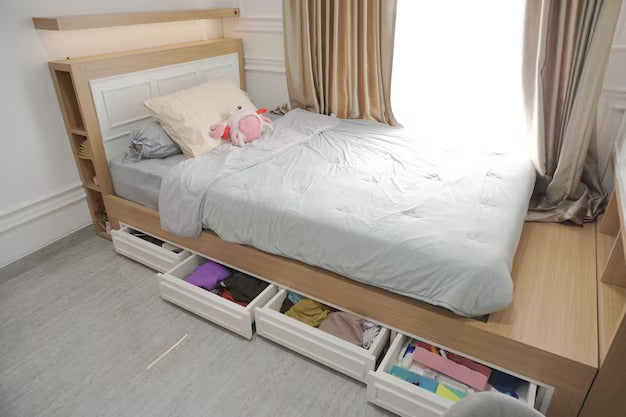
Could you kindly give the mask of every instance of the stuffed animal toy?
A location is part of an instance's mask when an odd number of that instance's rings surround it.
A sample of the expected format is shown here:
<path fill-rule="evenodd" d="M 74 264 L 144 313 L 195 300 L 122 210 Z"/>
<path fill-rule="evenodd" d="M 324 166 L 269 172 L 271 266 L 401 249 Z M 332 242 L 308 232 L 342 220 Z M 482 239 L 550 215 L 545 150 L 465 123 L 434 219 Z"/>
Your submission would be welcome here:
<path fill-rule="evenodd" d="M 259 138 L 265 125 L 272 130 L 271 120 L 261 114 L 268 112 L 265 108 L 254 111 L 242 109 L 239 105 L 236 110 L 230 114 L 229 118 L 222 123 L 214 125 L 210 127 L 210 136 L 214 138 L 221 138 L 225 140 L 230 140 L 233 144 L 240 147 Z"/>

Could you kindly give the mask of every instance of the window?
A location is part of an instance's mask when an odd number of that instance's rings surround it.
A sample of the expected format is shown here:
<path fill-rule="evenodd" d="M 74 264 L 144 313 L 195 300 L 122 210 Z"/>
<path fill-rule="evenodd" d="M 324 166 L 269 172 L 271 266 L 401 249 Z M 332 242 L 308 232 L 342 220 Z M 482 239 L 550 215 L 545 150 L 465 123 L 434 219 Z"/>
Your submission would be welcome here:
<path fill-rule="evenodd" d="M 398 0 L 391 99 L 395 116 L 413 135 L 430 140 L 464 146 L 498 149 L 518 147 L 523 143 L 525 127 L 521 89 L 521 82 L 524 0 L 437 0 Z"/>

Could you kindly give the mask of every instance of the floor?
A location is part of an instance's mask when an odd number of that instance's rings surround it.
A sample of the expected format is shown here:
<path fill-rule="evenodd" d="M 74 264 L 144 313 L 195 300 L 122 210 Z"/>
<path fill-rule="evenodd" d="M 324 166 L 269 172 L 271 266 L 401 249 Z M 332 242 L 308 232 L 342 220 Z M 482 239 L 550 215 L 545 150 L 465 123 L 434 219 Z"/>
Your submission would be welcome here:
<path fill-rule="evenodd" d="M 0 417 L 35 416 L 221 416 L 391 416 L 388 412 L 367 403 L 365 386 L 257 336 L 248 341 L 159 299 L 154 271 L 114 253 L 110 242 L 96 236 L 87 228 L 0 270 Z M 162 355 L 182 339 L 168 354 Z"/>

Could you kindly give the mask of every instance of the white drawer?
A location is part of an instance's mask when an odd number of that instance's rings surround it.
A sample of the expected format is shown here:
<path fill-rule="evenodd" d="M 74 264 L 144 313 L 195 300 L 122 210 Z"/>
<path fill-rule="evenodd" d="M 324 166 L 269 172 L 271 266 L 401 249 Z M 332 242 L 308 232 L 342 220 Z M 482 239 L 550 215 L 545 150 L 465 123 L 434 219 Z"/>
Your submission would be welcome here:
<path fill-rule="evenodd" d="M 395 363 L 408 337 L 399 333 L 393 341 L 377 370 L 369 373 L 367 384 L 367 400 L 403 417 L 438 417 L 443 415 L 446 410 L 452 406 L 453 402 L 436 394 L 418 387 L 392 375 L 387 372 Z M 530 407 L 534 408 L 537 385 L 529 382 L 517 390 L 521 400 L 525 401 Z"/>
<path fill-rule="evenodd" d="M 111 231 L 114 250 L 118 253 L 135 260 L 151 268 L 161 272 L 167 271 L 191 255 L 188 251 L 175 252 L 159 246 L 131 234 L 132 228 L 124 225 L 118 230 Z"/>
<path fill-rule="evenodd" d="M 270 284 L 250 303 L 245 307 L 239 305 L 211 292 L 184 281 L 198 265 L 202 264 L 208 260 L 197 255 L 192 255 L 166 273 L 158 274 L 160 294 L 162 298 L 240 335 L 250 339 L 253 333 L 252 326 L 254 319 L 254 308 L 262 306 L 270 300 L 278 290 L 274 285 Z"/>
<path fill-rule="evenodd" d="M 257 308 L 255 312 L 256 320 L 256 330 L 258 334 L 312 359 L 362 382 L 366 382 L 368 372 L 375 369 L 376 360 L 381 353 L 389 338 L 389 330 L 383 327 L 369 349 L 362 348 L 335 336 L 313 327 L 280 313 L 280 308 L 287 294 L 286 289 L 282 289 L 263 307 Z"/>

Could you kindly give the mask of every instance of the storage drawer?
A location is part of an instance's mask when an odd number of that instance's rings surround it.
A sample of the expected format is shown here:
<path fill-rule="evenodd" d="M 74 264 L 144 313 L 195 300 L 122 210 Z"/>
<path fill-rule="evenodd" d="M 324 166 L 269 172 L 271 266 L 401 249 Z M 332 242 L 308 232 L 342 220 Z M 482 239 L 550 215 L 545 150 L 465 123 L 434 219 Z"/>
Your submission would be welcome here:
<path fill-rule="evenodd" d="M 202 264 L 208 260 L 197 255 L 192 255 L 166 273 L 158 274 L 160 294 L 162 298 L 240 335 L 250 339 L 253 333 L 252 326 L 254 319 L 254 309 L 268 302 L 278 290 L 274 285 L 270 284 L 250 303 L 245 307 L 230 301 L 202 288 L 196 286 L 185 281 L 185 278 L 189 276 L 197 266 Z"/>
<path fill-rule="evenodd" d="M 257 308 L 255 312 L 256 320 L 256 329 L 258 334 L 325 365 L 360 381 L 365 383 L 369 371 L 375 369 L 376 361 L 388 341 L 390 330 L 383 327 L 369 349 L 361 347 L 280 313 L 280 308 L 287 295 L 287 290 L 282 289 L 263 307 Z"/>
<path fill-rule="evenodd" d="M 118 253 L 124 255 L 160 272 L 164 272 L 169 270 L 182 261 L 191 255 L 188 251 L 182 250 L 178 252 L 166 249 L 153 243 L 136 236 L 132 233 L 137 231 L 128 226 L 124 225 L 120 229 L 111 231 L 114 250 Z"/>
<path fill-rule="evenodd" d="M 403 417 L 435 417 L 442 416 L 447 409 L 452 406 L 454 402 L 403 380 L 386 372 L 395 364 L 403 347 L 410 338 L 399 333 L 393 341 L 377 370 L 369 373 L 367 384 L 367 400 Z M 520 400 L 525 401 L 530 407 L 534 409 L 537 385 L 529 381 L 517 390 Z"/>

